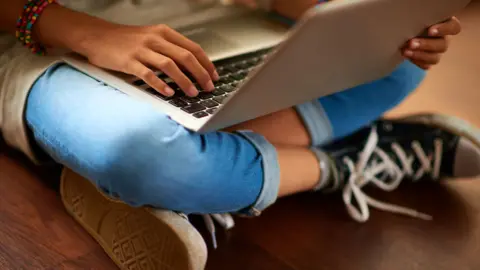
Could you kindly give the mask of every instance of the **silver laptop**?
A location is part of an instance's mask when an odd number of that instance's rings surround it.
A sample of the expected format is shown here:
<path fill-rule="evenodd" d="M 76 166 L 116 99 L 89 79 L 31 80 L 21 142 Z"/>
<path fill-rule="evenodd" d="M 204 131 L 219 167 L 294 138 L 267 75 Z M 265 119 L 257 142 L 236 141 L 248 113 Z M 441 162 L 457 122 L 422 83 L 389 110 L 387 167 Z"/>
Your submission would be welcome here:
<path fill-rule="evenodd" d="M 313 7 L 291 30 L 265 13 L 234 6 L 216 5 L 191 15 L 186 19 L 171 20 L 168 24 L 201 45 L 215 63 L 221 76 L 214 92 L 201 92 L 197 98 L 186 97 L 179 89 L 173 97 L 164 97 L 140 80 L 124 75 L 103 70 L 89 64 L 81 58 L 69 56 L 65 60 L 73 66 L 95 78 L 131 96 L 148 102 L 188 129 L 200 132 L 217 130 L 352 87 L 378 79 L 389 74 L 403 61 L 399 49 L 407 40 L 420 34 L 429 26 L 447 19 L 466 6 L 471 0 L 338 0 Z M 178 87 L 163 75 L 159 73 L 174 89 Z"/>

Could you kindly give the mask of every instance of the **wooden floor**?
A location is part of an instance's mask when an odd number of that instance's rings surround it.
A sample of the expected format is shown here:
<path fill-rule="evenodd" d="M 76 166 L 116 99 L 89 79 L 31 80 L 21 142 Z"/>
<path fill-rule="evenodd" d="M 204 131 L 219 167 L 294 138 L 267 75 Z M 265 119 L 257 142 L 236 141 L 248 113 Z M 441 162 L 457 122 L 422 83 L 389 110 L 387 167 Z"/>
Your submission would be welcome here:
<path fill-rule="evenodd" d="M 480 269 L 480 179 L 471 179 L 443 185 L 419 184 L 405 187 L 391 194 L 373 193 L 378 198 L 414 208 L 433 215 L 435 221 L 427 222 L 374 211 L 371 220 L 365 224 L 357 224 L 347 217 L 339 195 L 324 196 L 317 194 L 301 195 L 282 200 L 257 219 L 239 219 L 237 227 L 229 233 L 220 235 L 219 249 L 210 253 L 209 270 L 266 270 L 369 269 L 407 270 L 414 269 L 425 270 Z M 116 269 L 101 249 L 66 213 L 55 190 L 57 170 L 53 168 L 37 169 L 10 150 L 0 145 L 0 269 Z M 460 116 L 480 125 L 480 57 L 477 52 L 480 47 L 480 3 L 476 3 L 461 15 L 465 29 L 464 34 L 455 40 L 452 50 L 446 57 L 442 65 L 432 70 L 427 80 L 418 92 L 392 114 L 396 115 L 416 111 L 436 111 Z"/>

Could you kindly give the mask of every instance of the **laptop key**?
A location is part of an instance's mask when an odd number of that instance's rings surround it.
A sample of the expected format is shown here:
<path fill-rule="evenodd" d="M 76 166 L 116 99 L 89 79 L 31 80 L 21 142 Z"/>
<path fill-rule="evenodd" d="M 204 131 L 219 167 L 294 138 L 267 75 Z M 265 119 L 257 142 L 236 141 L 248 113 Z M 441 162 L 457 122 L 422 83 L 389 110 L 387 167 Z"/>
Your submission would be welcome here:
<path fill-rule="evenodd" d="M 199 103 L 200 104 L 208 108 L 212 108 L 218 106 L 219 104 L 213 100 L 205 100 Z"/>
<path fill-rule="evenodd" d="M 230 85 L 224 85 L 219 88 L 225 92 L 232 92 L 236 89 Z"/>
<path fill-rule="evenodd" d="M 232 75 L 227 75 L 220 77 L 220 79 L 218 81 L 218 83 L 223 84 L 227 84 L 235 80 L 230 76 Z"/>
<path fill-rule="evenodd" d="M 194 87 L 199 90 L 203 88 L 202 87 L 198 82 L 194 82 L 196 83 L 193 83 Z"/>
<path fill-rule="evenodd" d="M 178 87 L 175 91 L 175 97 L 184 97 L 185 95 L 185 93 L 179 88 Z"/>
<path fill-rule="evenodd" d="M 209 115 L 205 112 L 202 111 L 198 112 L 192 115 L 195 117 L 198 118 L 202 118 L 207 116 Z"/>
<path fill-rule="evenodd" d="M 223 76 L 229 74 L 230 72 L 222 66 L 220 66 L 216 68 L 217 72 L 218 72 L 219 76 Z"/>
<path fill-rule="evenodd" d="M 256 57 L 249 59 L 245 62 L 248 62 L 246 63 L 252 66 L 254 66 L 258 64 L 261 60 L 260 58 Z"/>
<path fill-rule="evenodd" d="M 218 96 L 213 98 L 213 100 L 221 104 L 224 103 L 225 99 L 229 96 L 223 95 L 225 96 Z"/>
<path fill-rule="evenodd" d="M 238 73 L 230 75 L 233 77 L 231 78 L 233 78 L 237 81 L 241 80 L 244 78 Z"/>
<path fill-rule="evenodd" d="M 238 69 L 233 65 L 228 65 L 224 68 L 231 73 L 234 73 L 238 71 Z"/>
<path fill-rule="evenodd" d="M 212 108 L 205 111 L 210 114 L 214 114 L 218 108 L 219 107 L 214 107 L 216 108 Z"/>
<path fill-rule="evenodd" d="M 142 80 L 137 80 L 133 82 L 133 85 L 137 86 L 141 86 L 147 84 Z"/>
<path fill-rule="evenodd" d="M 233 74 L 229 75 L 228 80 L 228 84 L 229 84 L 236 81 L 236 79 L 231 75 Z"/>
<path fill-rule="evenodd" d="M 196 103 L 200 101 L 201 100 L 197 97 L 189 97 L 186 96 L 179 98 L 183 101 L 189 103 L 187 104 Z"/>
<path fill-rule="evenodd" d="M 238 74 L 242 76 L 244 76 L 245 79 L 248 75 L 249 73 L 249 71 L 245 70 L 244 70 L 243 70 L 238 73 Z"/>
<path fill-rule="evenodd" d="M 152 87 L 148 87 L 150 88 L 145 89 L 145 91 L 151 94 L 157 95 L 158 93 L 159 95 L 159 92 L 153 88 Z"/>
<path fill-rule="evenodd" d="M 238 63 L 234 66 L 242 70 L 247 69 L 251 67 L 251 65 L 250 65 L 245 61 Z"/>
<path fill-rule="evenodd" d="M 225 94 L 225 93 L 222 89 L 221 91 L 221 87 L 216 87 L 214 91 L 210 92 L 215 96 L 219 96 Z"/>
<path fill-rule="evenodd" d="M 174 99 L 169 102 L 169 103 L 177 107 L 181 107 L 180 108 L 188 106 L 188 103 L 180 99 Z"/>
<path fill-rule="evenodd" d="M 231 75 L 235 80 L 239 81 L 245 79 L 247 77 L 248 73 L 247 71 L 241 71 L 239 72 Z"/>
<path fill-rule="evenodd" d="M 170 82 L 166 84 L 168 85 L 168 87 L 172 88 L 170 89 L 174 89 L 178 88 L 178 85 L 174 82 Z"/>
<path fill-rule="evenodd" d="M 212 93 L 206 92 L 200 92 L 198 96 L 198 98 L 202 99 L 203 100 L 212 98 L 214 95 Z"/>
<path fill-rule="evenodd" d="M 149 93 L 154 95 L 154 96 L 158 97 L 163 100 L 168 101 L 174 98 L 175 96 L 176 95 L 172 96 L 165 96 L 160 93 L 154 89 L 150 87 L 151 88 L 147 88 L 145 91 Z"/>
<path fill-rule="evenodd" d="M 182 108 L 185 112 L 192 114 L 206 109 L 206 107 L 198 103 L 193 103 L 187 106 Z"/>
<path fill-rule="evenodd" d="M 167 76 L 169 75 L 164 74 L 166 73 L 161 72 L 159 73 L 158 73 L 157 77 L 163 80 L 170 77 Z"/>

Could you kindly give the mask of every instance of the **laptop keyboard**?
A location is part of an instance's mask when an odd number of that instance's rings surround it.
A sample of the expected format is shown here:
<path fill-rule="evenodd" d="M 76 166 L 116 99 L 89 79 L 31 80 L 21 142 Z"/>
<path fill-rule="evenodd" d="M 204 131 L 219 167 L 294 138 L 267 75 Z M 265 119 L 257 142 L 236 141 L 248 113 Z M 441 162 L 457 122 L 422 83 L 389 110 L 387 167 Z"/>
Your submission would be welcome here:
<path fill-rule="evenodd" d="M 163 79 L 170 87 L 175 90 L 175 94 L 170 97 L 164 96 L 151 87 L 144 90 L 149 93 L 167 102 L 173 106 L 180 108 L 187 113 L 192 115 L 197 118 L 202 118 L 215 113 L 218 108 L 222 106 L 226 99 L 237 90 L 239 86 L 247 76 L 252 69 L 259 65 L 270 50 L 268 49 L 229 58 L 214 62 L 220 77 L 218 81 L 214 82 L 215 90 L 211 92 L 205 92 L 201 91 L 197 97 L 187 97 L 180 88 L 165 75 L 163 73 L 158 76 Z M 143 86 L 147 84 L 140 79 L 132 83 L 136 86 Z M 202 88 L 195 82 L 196 89 Z M 194 81 L 191 76 L 188 77 Z"/>

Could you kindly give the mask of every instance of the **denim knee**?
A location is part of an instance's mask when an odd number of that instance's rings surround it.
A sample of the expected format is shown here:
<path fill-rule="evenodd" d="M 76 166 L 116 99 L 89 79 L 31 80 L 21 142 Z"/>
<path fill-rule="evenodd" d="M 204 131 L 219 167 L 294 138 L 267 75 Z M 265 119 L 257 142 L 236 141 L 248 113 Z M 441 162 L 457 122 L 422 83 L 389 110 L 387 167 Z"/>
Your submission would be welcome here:
<path fill-rule="evenodd" d="M 123 142 L 123 149 L 116 149 L 117 155 L 107 162 L 108 166 L 103 168 L 100 175 L 92 177 L 100 180 L 96 183 L 112 195 L 134 206 L 151 206 L 168 209 L 185 211 L 186 209 L 201 208 L 202 200 L 197 198 L 209 195 L 204 193 L 208 187 L 202 186 L 202 180 L 214 175 L 215 167 L 200 150 L 198 139 L 180 126 L 170 137 L 160 137 L 148 130 L 138 131 L 133 134 Z"/>
<path fill-rule="evenodd" d="M 242 136 L 218 132 L 206 134 L 198 134 L 187 130 L 173 121 L 168 125 L 164 124 L 155 125 L 150 129 L 138 130 L 123 137 L 122 148 L 117 145 L 105 152 L 116 151 L 100 170 L 100 174 L 89 177 L 109 194 L 122 200 L 133 206 L 150 206 L 187 213 L 198 213 L 233 212 L 242 210 L 254 204 L 262 191 L 263 183 L 262 157 L 251 143 Z M 170 130 L 168 134 L 158 128 Z"/>

